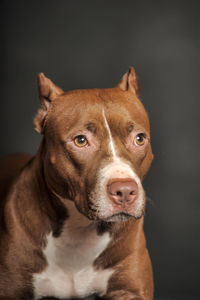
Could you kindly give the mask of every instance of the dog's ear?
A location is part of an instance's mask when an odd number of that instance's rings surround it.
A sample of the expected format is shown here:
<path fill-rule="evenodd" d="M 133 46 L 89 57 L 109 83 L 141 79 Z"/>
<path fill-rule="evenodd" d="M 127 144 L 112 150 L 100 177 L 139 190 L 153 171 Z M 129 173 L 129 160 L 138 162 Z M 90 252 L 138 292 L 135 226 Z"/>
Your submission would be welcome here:
<path fill-rule="evenodd" d="M 118 85 L 119 88 L 124 91 L 128 91 L 129 90 L 133 92 L 138 96 L 139 92 L 139 89 L 138 78 L 134 68 L 132 67 L 130 67 L 128 72 L 124 74 L 119 84 Z"/>
<path fill-rule="evenodd" d="M 38 112 L 34 120 L 34 126 L 36 130 L 40 133 L 43 133 L 46 116 L 48 112 L 51 102 L 53 102 L 55 98 L 64 93 L 62 89 L 54 84 L 53 82 L 42 73 L 41 72 L 38 76 L 38 88 L 41 107 L 38 111 Z"/>

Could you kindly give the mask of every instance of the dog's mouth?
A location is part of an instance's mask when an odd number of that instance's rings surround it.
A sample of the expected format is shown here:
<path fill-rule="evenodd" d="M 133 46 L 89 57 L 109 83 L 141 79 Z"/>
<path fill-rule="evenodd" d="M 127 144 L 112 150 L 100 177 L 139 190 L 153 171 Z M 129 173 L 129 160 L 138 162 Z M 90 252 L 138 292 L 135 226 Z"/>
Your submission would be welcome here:
<path fill-rule="evenodd" d="M 101 221 L 108 222 L 115 222 L 126 221 L 131 218 L 135 218 L 135 216 L 124 211 L 119 212 L 111 215 L 107 217 L 101 216 L 97 216 L 99 215 L 95 213 L 97 212 L 93 210 L 92 213 L 93 217 L 91 218 L 94 219 Z"/>
<path fill-rule="evenodd" d="M 89 204 L 88 207 L 89 209 L 87 213 L 87 217 L 91 220 L 97 220 L 107 222 L 117 222 L 126 221 L 132 218 L 137 219 L 141 218 L 143 214 L 143 210 L 139 215 L 137 213 L 137 215 L 131 212 L 130 214 L 127 210 L 122 210 L 118 212 L 112 214 L 108 216 L 104 216 L 101 214 L 99 214 L 99 212 L 97 208 L 93 205 Z"/>

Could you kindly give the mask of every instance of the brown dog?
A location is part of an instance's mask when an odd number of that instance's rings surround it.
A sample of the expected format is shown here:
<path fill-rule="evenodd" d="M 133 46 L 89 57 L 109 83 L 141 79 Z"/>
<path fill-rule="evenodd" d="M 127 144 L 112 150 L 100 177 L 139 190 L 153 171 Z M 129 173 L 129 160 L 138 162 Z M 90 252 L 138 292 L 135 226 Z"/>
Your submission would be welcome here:
<path fill-rule="evenodd" d="M 153 156 L 150 143 L 150 128 L 147 113 L 138 98 L 138 84 L 135 70 L 131 67 L 116 88 L 106 89 L 77 90 L 64 92 L 41 73 L 38 77 L 39 92 L 41 105 L 34 122 L 37 132 L 45 134 L 36 157 L 18 155 L 5 159 L 1 164 L 1 209 L 0 244 L 0 298 L 5 300 L 38 299 L 45 297 L 55 297 L 61 299 L 76 297 L 83 298 L 93 294 L 98 294 L 104 299 L 121 300 L 142 299 L 149 300 L 153 299 L 153 284 L 151 264 L 146 246 L 143 228 L 143 216 L 145 205 L 145 194 L 141 183 L 151 164 Z"/>

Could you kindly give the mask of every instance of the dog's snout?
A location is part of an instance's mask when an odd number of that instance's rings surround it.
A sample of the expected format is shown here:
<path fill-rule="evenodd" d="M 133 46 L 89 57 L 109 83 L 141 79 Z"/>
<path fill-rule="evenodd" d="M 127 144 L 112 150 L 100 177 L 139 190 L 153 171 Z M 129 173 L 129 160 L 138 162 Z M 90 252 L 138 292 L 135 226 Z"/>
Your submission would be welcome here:
<path fill-rule="evenodd" d="M 114 179 L 108 183 L 107 188 L 109 199 L 116 204 L 120 205 L 127 204 L 132 204 L 137 197 L 138 191 L 138 186 L 135 180 L 127 178 L 128 179 L 116 179 L 118 178 Z"/>

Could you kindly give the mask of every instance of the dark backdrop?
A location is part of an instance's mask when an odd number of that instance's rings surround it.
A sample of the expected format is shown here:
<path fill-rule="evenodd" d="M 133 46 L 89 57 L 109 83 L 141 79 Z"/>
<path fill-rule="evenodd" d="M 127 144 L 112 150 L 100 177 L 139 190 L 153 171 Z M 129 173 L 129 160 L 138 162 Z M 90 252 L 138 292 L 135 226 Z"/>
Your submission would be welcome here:
<path fill-rule="evenodd" d="M 1 63 L 0 116 L 1 140 L 0 155 L 16 152 L 25 152 L 36 153 L 41 137 L 33 130 L 32 120 L 39 105 L 36 86 L 36 74 L 42 71 L 65 90 L 74 88 L 111 87 L 117 83 L 124 72 L 132 65 L 136 68 L 140 80 L 142 100 L 149 113 L 152 127 L 152 141 L 155 158 L 150 172 L 145 181 L 145 186 L 149 200 L 147 206 L 145 227 L 149 249 L 152 259 L 155 277 L 156 296 L 160 299 L 200 299 L 199 257 L 200 253 L 200 207 L 199 194 L 200 144 L 199 125 L 200 107 L 199 92 L 200 8 L 200 1 L 135 1 L 110 1 L 82 1 L 73 0 L 67 1 L 20 1 L 1 1 Z"/>

